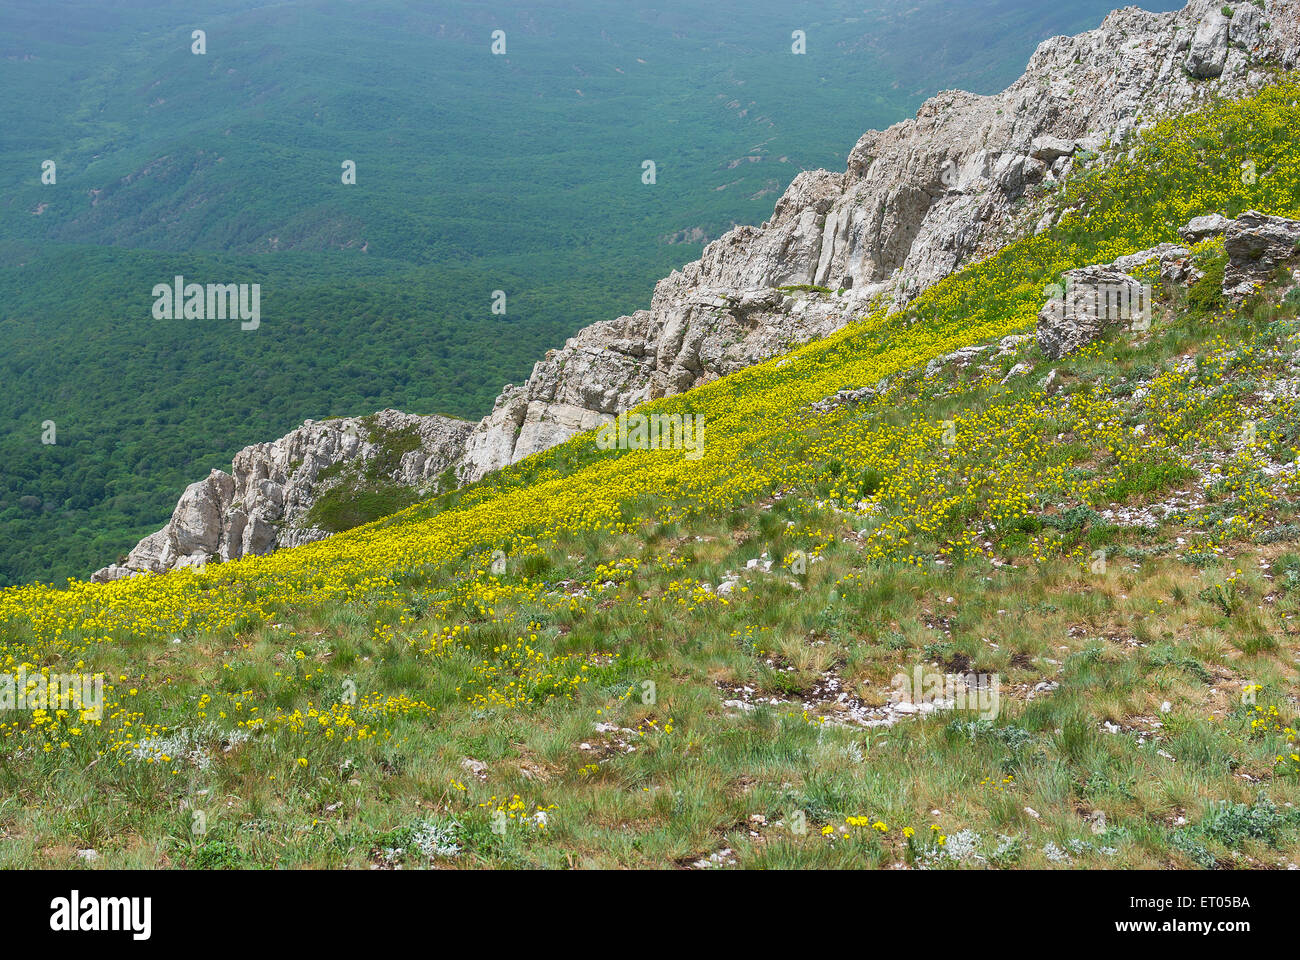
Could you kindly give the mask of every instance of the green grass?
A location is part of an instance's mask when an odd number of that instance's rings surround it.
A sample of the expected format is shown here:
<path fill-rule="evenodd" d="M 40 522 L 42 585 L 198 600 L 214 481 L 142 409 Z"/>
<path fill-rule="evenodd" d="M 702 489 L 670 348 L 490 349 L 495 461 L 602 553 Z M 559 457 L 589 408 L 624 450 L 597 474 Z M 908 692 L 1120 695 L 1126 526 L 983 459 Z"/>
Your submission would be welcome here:
<path fill-rule="evenodd" d="M 305 518 L 306 525 L 323 529 L 331 533 L 341 532 L 393 514 L 410 506 L 418 499 L 418 494 L 412 488 L 386 481 L 371 481 L 362 487 L 346 481 L 328 489 L 315 499 Z"/>

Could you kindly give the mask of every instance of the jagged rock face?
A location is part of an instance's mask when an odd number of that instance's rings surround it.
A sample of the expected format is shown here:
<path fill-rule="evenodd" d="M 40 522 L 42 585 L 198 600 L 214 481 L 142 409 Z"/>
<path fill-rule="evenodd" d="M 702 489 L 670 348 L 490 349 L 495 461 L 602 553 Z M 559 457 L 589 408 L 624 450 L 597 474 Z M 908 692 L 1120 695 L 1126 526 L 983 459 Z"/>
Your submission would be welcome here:
<path fill-rule="evenodd" d="M 493 412 L 478 425 L 470 437 L 457 474 L 464 481 L 472 480 L 594 428 L 646 400 L 677 394 L 780 353 L 797 344 L 841 328 L 864 304 L 858 299 L 812 292 L 764 290 L 737 293 L 734 289 L 693 287 L 680 272 L 657 285 L 651 309 L 584 328 L 560 350 L 549 351 L 524 386 L 508 386 L 497 400 Z"/>
<path fill-rule="evenodd" d="M 1202 78 L 1211 78 L 1220 76 L 1223 72 L 1228 52 L 1231 21 L 1221 11 L 1213 10 L 1205 18 L 1199 26 L 1192 41 L 1185 68 L 1192 76 Z"/>
<path fill-rule="evenodd" d="M 1222 1 L 1196 0 L 1180 11 L 1161 15 L 1129 7 L 1110 14 L 1099 29 L 1074 37 L 1053 37 L 1039 46 L 1021 80 L 994 97 L 948 91 L 924 103 L 915 119 L 865 134 L 851 152 L 845 172 L 805 171 L 794 179 L 765 225 L 737 227 L 705 248 L 702 258 L 658 283 L 649 309 L 587 328 L 537 364 L 525 385 L 508 387 L 470 438 L 457 475 L 468 481 L 554 445 L 646 399 L 678 393 L 847 324 L 880 295 L 897 307 L 955 269 L 1031 229 L 1042 211 L 1016 209 L 1015 202 L 1035 186 L 1065 177 L 1084 152 L 1123 142 L 1141 122 L 1192 109 L 1212 96 L 1234 97 L 1267 80 L 1264 64 L 1295 65 L 1300 56 L 1300 0 L 1271 0 L 1263 11 L 1249 3 L 1232 3 L 1233 18 L 1221 14 Z M 812 297 L 783 296 L 774 288 L 809 284 L 830 288 L 836 293 Z"/>
<path fill-rule="evenodd" d="M 322 472 L 341 463 L 364 463 L 381 454 L 398 437 L 409 447 L 386 475 L 392 482 L 415 488 L 425 488 L 457 462 L 473 424 L 439 416 L 416 416 L 386 409 L 370 417 L 307 422 L 280 439 L 247 447 L 234 456 L 231 474 L 215 470 L 205 479 L 190 485 L 182 495 L 167 526 L 141 541 L 130 553 L 124 565 L 113 565 L 96 572 L 91 579 L 101 582 L 142 573 L 153 573 L 250 555 L 265 555 L 279 547 L 300 545 L 328 534 L 306 524 L 309 509 L 331 481 L 320 479 Z"/>

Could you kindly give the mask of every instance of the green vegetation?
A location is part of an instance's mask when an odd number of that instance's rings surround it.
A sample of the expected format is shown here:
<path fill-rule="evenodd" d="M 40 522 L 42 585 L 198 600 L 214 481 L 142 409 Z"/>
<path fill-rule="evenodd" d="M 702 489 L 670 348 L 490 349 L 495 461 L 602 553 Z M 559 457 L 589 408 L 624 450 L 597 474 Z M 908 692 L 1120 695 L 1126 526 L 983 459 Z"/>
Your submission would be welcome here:
<path fill-rule="evenodd" d="M 1188 293 L 1187 302 L 1189 308 L 1197 311 L 1203 315 L 1211 315 L 1222 308 L 1224 302 L 1223 291 L 1224 275 L 1228 256 L 1220 250 L 1215 256 L 1204 261 L 1204 275 L 1192 285 Z"/>
<path fill-rule="evenodd" d="M 345 480 L 323 492 L 313 504 L 306 518 L 306 524 L 336 533 L 382 518 L 409 507 L 418 499 L 412 488 L 385 481 L 370 481 L 363 484 Z"/>
<path fill-rule="evenodd" d="M 378 429 L 374 415 L 360 420 L 367 433 L 367 441 L 378 448 L 364 463 L 339 461 L 317 474 L 317 495 L 305 519 L 307 525 L 337 533 L 396 513 L 412 505 L 419 498 L 413 488 L 393 482 L 390 478 L 398 469 L 405 454 L 419 448 L 421 441 L 418 427 L 413 425 L 384 432 Z M 449 483 L 446 477 L 439 480 L 439 489 Z"/>

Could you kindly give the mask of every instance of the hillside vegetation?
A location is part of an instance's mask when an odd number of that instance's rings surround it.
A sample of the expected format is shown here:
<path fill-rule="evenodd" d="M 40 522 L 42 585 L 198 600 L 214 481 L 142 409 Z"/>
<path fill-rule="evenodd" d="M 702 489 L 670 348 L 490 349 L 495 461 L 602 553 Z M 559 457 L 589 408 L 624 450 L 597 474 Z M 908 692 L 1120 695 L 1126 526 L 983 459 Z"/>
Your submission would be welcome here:
<path fill-rule="evenodd" d="M 876 311 L 831 338 L 638 411 L 705 415 L 705 453 L 601 450 L 587 434 L 475 484 L 321 542 L 259 558 L 108 585 L 23 586 L 0 593 L 0 669 L 103 673 L 109 691 L 103 719 L 41 713 L 2 725 L 0 863 L 64 865 L 89 846 L 110 866 L 695 866 L 1269 866 L 1296 861 L 1300 768 L 1294 729 L 1300 574 L 1295 388 L 1300 306 L 1289 274 L 1238 309 L 1208 284 L 1162 291 L 1151 330 L 1117 334 L 1049 366 L 1027 345 L 986 367 L 924 375 L 925 364 L 958 348 L 1031 331 L 1046 288 L 1062 271 L 1178 240 L 1176 228 L 1204 212 L 1300 215 L 1300 89 L 1289 83 L 1150 128 L 1132 153 L 1071 180 L 1057 199 L 1061 223 L 935 285 L 900 315 Z M 886 702 L 893 675 L 914 669 L 999 674 L 1004 692 L 996 719 L 954 709 L 867 726 Z M 869 385 L 875 398 L 816 412 L 811 404 Z M 1209 242 L 1195 252 L 1208 277 L 1224 255 Z M 1017 358 L 1034 369 L 1001 383 Z"/>

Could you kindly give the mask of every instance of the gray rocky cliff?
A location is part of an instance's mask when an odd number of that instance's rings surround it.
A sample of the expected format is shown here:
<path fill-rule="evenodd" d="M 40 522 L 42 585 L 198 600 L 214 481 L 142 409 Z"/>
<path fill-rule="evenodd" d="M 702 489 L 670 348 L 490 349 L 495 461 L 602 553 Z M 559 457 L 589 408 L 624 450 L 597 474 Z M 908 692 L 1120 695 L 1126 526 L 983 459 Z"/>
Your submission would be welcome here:
<path fill-rule="evenodd" d="M 138 543 L 123 562 L 97 570 L 91 579 L 104 582 L 142 573 L 156 573 L 251 555 L 265 555 L 280 547 L 294 546 L 327 536 L 329 532 L 310 523 L 310 510 L 324 492 L 354 477 L 342 468 L 370 469 L 373 480 L 429 492 L 462 454 L 472 423 L 439 416 L 417 416 L 386 409 L 368 417 L 309 421 L 276 441 L 251 445 L 234 456 L 231 473 L 213 470 L 207 478 L 187 486 L 166 526 Z"/>

